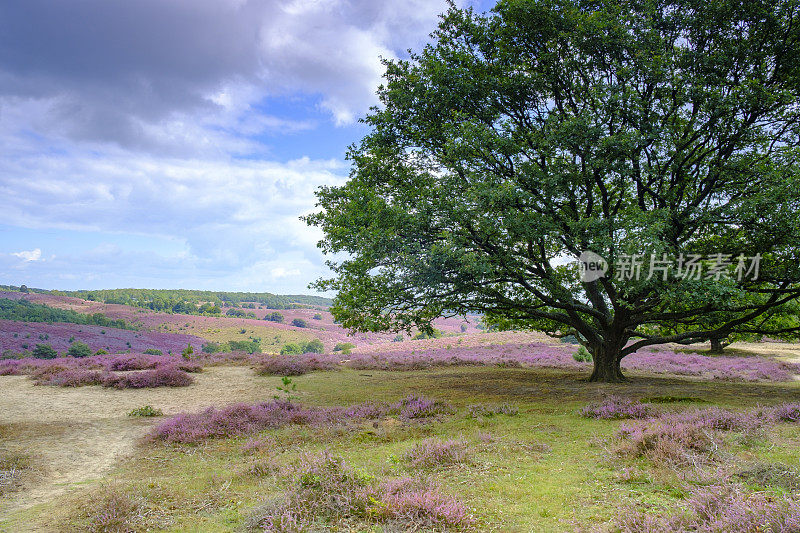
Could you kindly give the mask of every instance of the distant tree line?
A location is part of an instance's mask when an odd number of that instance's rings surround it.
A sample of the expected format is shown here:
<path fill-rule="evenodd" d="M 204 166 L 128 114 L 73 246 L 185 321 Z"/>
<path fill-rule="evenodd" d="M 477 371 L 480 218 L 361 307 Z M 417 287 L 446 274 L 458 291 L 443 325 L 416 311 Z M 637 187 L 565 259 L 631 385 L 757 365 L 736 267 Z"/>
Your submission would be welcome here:
<path fill-rule="evenodd" d="M 272 309 L 289 309 L 313 307 L 328 307 L 332 303 L 330 299 L 318 296 L 304 295 L 277 295 L 270 293 L 229 292 L 176 289 L 122 289 L 63 291 L 31 288 L 24 286 L 0 285 L 0 290 L 16 292 L 47 294 L 75 297 L 110 304 L 117 304 L 133 306 L 157 311 L 184 314 L 196 314 L 218 316 L 223 314 L 223 307 L 255 309 L 257 305 Z"/>
<path fill-rule="evenodd" d="M 111 319 L 101 313 L 90 314 L 84 314 L 69 310 L 53 308 L 44 305 L 36 304 L 24 299 L 15 300 L 0 298 L 0 319 L 4 319 L 25 322 L 41 322 L 50 323 L 59 322 L 112 327 L 121 329 L 134 330 L 139 329 L 122 319 Z"/>

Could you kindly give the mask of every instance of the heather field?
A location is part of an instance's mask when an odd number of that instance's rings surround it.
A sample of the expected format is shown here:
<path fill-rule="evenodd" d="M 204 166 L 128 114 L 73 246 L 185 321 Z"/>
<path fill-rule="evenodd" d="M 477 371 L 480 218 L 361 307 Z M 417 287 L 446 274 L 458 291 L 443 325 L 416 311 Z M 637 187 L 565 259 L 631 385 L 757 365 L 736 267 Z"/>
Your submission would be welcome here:
<path fill-rule="evenodd" d="M 200 347 L 205 340 L 197 336 L 180 333 L 166 333 L 146 330 L 134 331 L 108 327 L 61 323 L 50 324 L 44 323 L 27 323 L 0 319 L 0 352 L 22 353 L 31 350 L 38 344 L 49 344 L 59 353 L 65 353 L 73 341 L 79 341 L 88 345 L 95 352 L 102 349 L 109 353 L 119 353 L 127 351 L 142 352 L 148 349 L 157 349 L 167 353 L 171 351 L 179 353 L 189 344 Z"/>
<path fill-rule="evenodd" d="M 397 338 L 394 334 L 347 336 L 324 309 L 283 309 L 284 323 L 246 318 L 170 314 L 49 295 L 30 295 L 31 302 L 124 320 L 137 329 L 61 323 L 0 321 L 0 337 L 5 355 L 0 364 L 0 530 L 17 531 L 677 531 L 800 531 L 800 345 L 769 342 L 732 345 L 723 356 L 710 356 L 702 344 L 694 349 L 672 346 L 637 352 L 623 361 L 629 384 L 587 384 L 591 363 L 575 359 L 577 346 L 533 332 L 487 332 L 476 328 L 477 321 L 439 320 L 439 338 Z M 203 351 L 203 345 L 245 341 L 260 338 L 260 351 Z M 317 338 L 324 353 L 279 353 L 287 343 L 305 346 Z M 49 344 L 58 356 L 40 359 L 28 353 L 38 344 Z M 85 343 L 93 354 L 77 357 L 64 356 L 75 342 Z M 261 317 L 275 310 L 245 308 Z M 306 328 L 290 325 L 295 317 L 306 320 Z"/>
<path fill-rule="evenodd" d="M 0 3 L 0 533 L 800 533 L 800 0 L 625 2 L 585 0 L 262 0 L 60 1 L 23 0 Z"/>
<path fill-rule="evenodd" d="M 181 350 L 189 343 L 198 346 L 205 342 L 243 341 L 253 337 L 261 338 L 263 352 L 278 353 L 284 344 L 319 338 L 330 351 L 337 343 L 348 342 L 358 345 L 371 345 L 385 343 L 394 339 L 395 334 L 381 333 L 365 333 L 352 335 L 334 323 L 332 315 L 324 309 L 238 309 L 256 315 L 256 319 L 226 316 L 203 316 L 167 313 L 116 304 L 108 304 L 59 295 L 0 291 L 0 298 L 17 300 L 21 299 L 55 308 L 72 310 L 87 315 L 99 313 L 111 319 L 121 319 L 137 327 L 142 336 L 145 332 L 177 335 L 173 337 L 155 337 L 162 339 L 165 352 L 173 348 L 174 343 L 182 344 Z M 43 331 L 25 338 L 14 337 L 14 324 L 0 324 L 0 353 L 5 350 L 24 350 L 23 345 L 35 346 L 39 334 L 49 332 Z M 478 333 L 478 319 L 442 318 L 435 321 L 435 327 L 445 334 Z M 93 337 L 98 331 L 84 329 L 81 340 L 99 348 L 105 348 L 102 337 Z M 262 319 L 267 315 L 276 311 L 282 315 L 284 321 L 279 323 Z M 121 347 L 115 344 L 107 344 L 115 351 L 129 349 L 126 338 Z M 291 324 L 296 319 L 305 321 L 305 327 L 298 327 Z M 143 349 L 140 344 L 133 347 L 134 352 L 154 346 L 148 345 Z M 73 336 L 74 332 L 64 332 L 67 336 L 59 335 L 66 340 Z"/>

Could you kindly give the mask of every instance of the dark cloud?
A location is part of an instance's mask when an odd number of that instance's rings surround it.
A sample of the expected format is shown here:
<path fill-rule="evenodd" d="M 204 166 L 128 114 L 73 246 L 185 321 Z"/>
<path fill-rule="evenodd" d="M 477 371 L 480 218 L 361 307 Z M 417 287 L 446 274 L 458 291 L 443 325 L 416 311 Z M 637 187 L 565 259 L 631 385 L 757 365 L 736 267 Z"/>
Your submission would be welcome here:
<path fill-rule="evenodd" d="M 342 183 L 347 173 L 343 163 L 305 158 L 280 163 L 267 160 L 263 137 L 293 133 L 299 147 L 303 144 L 302 132 L 315 126 L 307 117 L 281 116 L 281 107 L 261 105 L 277 95 L 315 103 L 337 123 L 350 123 L 376 102 L 374 93 L 382 71 L 379 56 L 391 57 L 424 41 L 446 3 L 426 0 L 24 0 L 0 2 L 0 223 L 11 227 L 119 234 L 120 253 L 75 250 L 73 255 L 54 254 L 34 241 L 22 248 L 0 249 L 0 275 L 15 269 L 36 272 L 53 287 L 59 279 L 81 283 L 87 271 L 101 273 L 94 285 L 138 284 L 169 285 L 172 278 L 198 286 L 260 289 L 291 285 L 296 292 L 327 270 L 315 244 L 320 235 L 297 219 L 314 209 L 313 190 L 320 185 Z M 172 239 L 185 244 L 185 252 L 164 258 L 156 251 L 125 252 L 125 234 Z M 46 261 L 27 261 L 13 253 L 41 248 Z M 258 111 L 270 107 L 272 116 Z"/>

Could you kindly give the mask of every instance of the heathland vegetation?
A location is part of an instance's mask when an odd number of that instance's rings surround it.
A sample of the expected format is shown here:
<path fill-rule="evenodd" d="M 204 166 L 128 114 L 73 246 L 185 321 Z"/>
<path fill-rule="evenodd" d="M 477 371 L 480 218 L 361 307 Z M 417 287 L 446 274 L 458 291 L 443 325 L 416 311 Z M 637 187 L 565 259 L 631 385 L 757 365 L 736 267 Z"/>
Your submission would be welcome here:
<path fill-rule="evenodd" d="M 315 285 L 337 293 L 335 300 L 264 293 L 134 290 L 59 292 L 9 286 L 0 299 L 0 529 L 12 531 L 270 531 L 412 531 L 800 533 L 800 164 L 800 3 L 794 0 L 620 2 L 608 0 L 500 0 L 488 15 L 450 5 L 429 45 L 404 59 L 387 60 L 381 102 L 364 121 L 370 132 L 347 152 L 353 166 L 348 182 L 318 190 L 319 211 L 305 219 L 323 230 L 322 250 L 334 254 L 333 277 Z"/>
<path fill-rule="evenodd" d="M 632 381 L 625 385 L 587 385 L 593 365 L 576 344 L 530 332 L 503 332 L 477 328 L 479 320 L 438 319 L 435 335 L 375 335 L 348 337 L 326 310 L 282 310 L 289 320 L 303 317 L 318 330 L 271 322 L 290 340 L 292 331 L 304 335 L 267 354 L 244 345 L 265 321 L 231 317 L 194 317 L 204 325 L 189 329 L 212 336 L 225 324 L 242 345 L 185 335 L 187 316 L 147 312 L 139 331 L 73 324 L 0 321 L 1 341 L 29 327 L 51 327 L 43 340 L 32 334 L 27 342 L 58 347 L 56 354 L 39 347 L 0 360 L 0 524 L 15 530 L 36 529 L 118 531 L 201 529 L 205 531 L 295 531 L 304 529 L 510 531 L 604 530 L 634 532 L 668 531 L 755 531 L 767 520 L 775 531 L 793 531 L 798 521 L 800 473 L 794 466 L 800 458 L 800 345 L 777 342 L 735 343 L 721 356 L 673 345 L 634 353 L 622 363 Z M 47 294 L 38 302 L 94 311 L 99 303 Z M 115 330 L 142 344 L 115 344 L 109 353 L 92 354 Z M 110 313 L 138 316 L 144 311 L 105 303 Z M 63 477 L 50 477 L 50 465 L 58 465 Z M 60 435 L 58 442 L 44 437 L 54 430 Z M 33 429 L 47 422 L 47 434 Z"/>

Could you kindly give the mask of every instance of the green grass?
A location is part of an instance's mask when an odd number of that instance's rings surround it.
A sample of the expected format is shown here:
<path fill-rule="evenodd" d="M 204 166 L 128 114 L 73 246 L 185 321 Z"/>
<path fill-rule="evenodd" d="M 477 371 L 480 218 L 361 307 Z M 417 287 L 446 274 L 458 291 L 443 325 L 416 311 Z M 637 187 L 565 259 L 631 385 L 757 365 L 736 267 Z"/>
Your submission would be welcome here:
<path fill-rule="evenodd" d="M 252 338 L 261 338 L 262 353 L 280 353 L 280 348 L 288 343 L 308 342 L 316 337 L 312 334 L 266 326 L 248 326 L 238 326 L 218 328 L 187 328 L 186 332 L 199 336 L 211 342 L 222 343 L 230 341 L 246 341 Z"/>
<path fill-rule="evenodd" d="M 365 423 L 355 427 L 322 429 L 297 426 L 263 432 L 260 437 L 271 441 L 266 451 L 250 456 L 240 449 L 249 437 L 231 438 L 188 447 L 142 444 L 135 458 L 124 463 L 105 479 L 119 480 L 123 489 L 142 496 L 153 530 L 219 532 L 240 530 L 247 513 L 262 499 L 282 493 L 287 478 L 278 474 L 252 476 L 247 470 L 254 461 L 267 459 L 286 468 L 304 454 L 329 450 L 344 457 L 353 467 L 383 478 L 412 474 L 399 457 L 421 439 L 432 437 L 465 439 L 470 445 L 472 463 L 428 471 L 451 493 L 458 495 L 481 519 L 481 531 L 559 531 L 583 529 L 610 522 L 624 502 L 672 507 L 685 495 L 682 482 L 672 473 L 640 460 L 613 457 L 608 445 L 621 422 L 586 419 L 578 416 L 577 409 L 609 392 L 645 397 L 703 398 L 706 405 L 739 407 L 793 400 L 800 389 L 797 385 L 709 383 L 660 377 L 638 377 L 630 385 L 600 385 L 580 382 L 575 374 L 561 371 L 467 367 L 415 372 L 343 371 L 312 374 L 295 378 L 300 402 L 318 405 L 345 405 L 371 400 L 395 400 L 413 392 L 454 403 L 459 413 L 433 424 Z M 765 443 L 730 445 L 734 457 L 795 464 L 800 460 L 800 434 L 796 425 L 778 426 Z M 87 525 L 79 510 L 108 488 L 97 482 L 80 491 L 20 515 L 32 520 L 51 520 L 79 528 Z M 467 418 L 467 405 L 481 403 L 509 402 L 519 408 L 519 415 Z M 271 398 L 280 378 L 264 377 L 264 399 Z M 692 401 L 660 406 L 665 409 L 695 408 Z M 625 465 L 640 474 L 623 478 L 619 471 Z M 491 434 L 492 442 L 483 442 L 480 434 Z"/>

